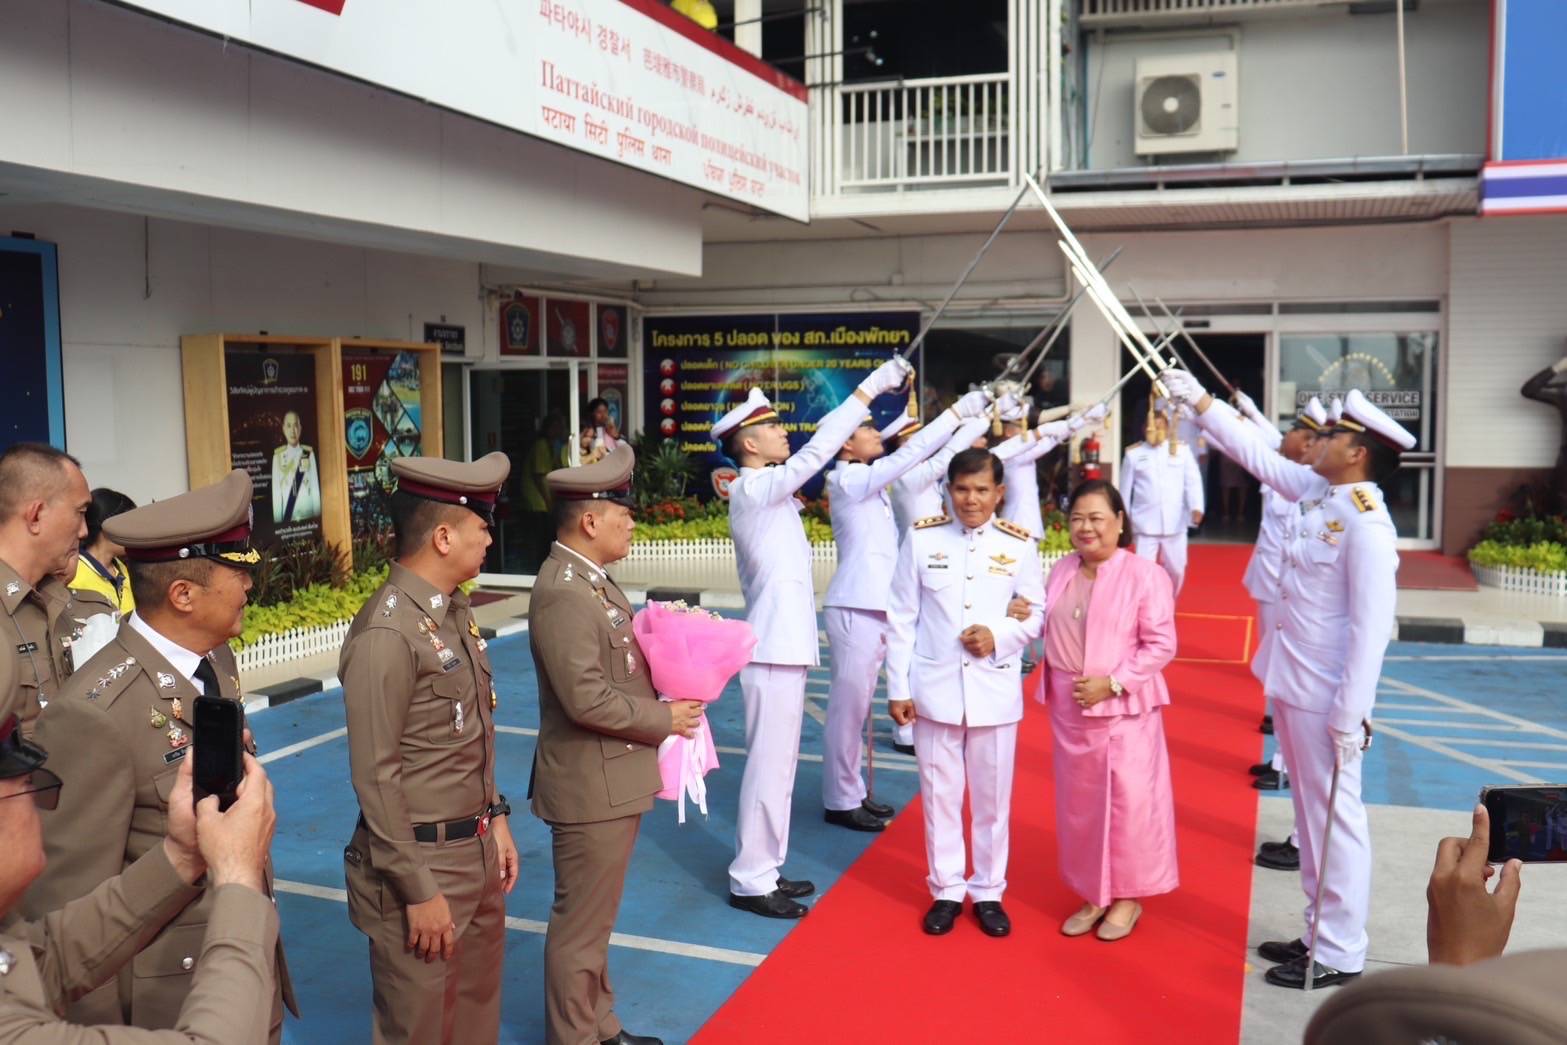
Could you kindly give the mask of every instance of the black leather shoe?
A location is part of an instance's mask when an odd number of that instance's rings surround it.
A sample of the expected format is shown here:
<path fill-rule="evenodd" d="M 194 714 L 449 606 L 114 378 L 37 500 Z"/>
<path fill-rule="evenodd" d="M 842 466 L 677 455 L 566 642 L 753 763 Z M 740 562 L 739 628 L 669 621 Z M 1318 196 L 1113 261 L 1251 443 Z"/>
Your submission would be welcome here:
<path fill-rule="evenodd" d="M 848 810 L 824 810 L 824 818 L 826 822 L 854 830 L 866 832 L 880 832 L 885 830 L 885 822 L 867 811 L 862 807 L 856 807 Z"/>
<path fill-rule="evenodd" d="M 1267 773 L 1257 775 L 1251 784 L 1255 789 L 1269 791 L 1287 790 L 1290 786 L 1287 772 L 1274 771 L 1270 769 Z"/>
<path fill-rule="evenodd" d="M 1271 941 L 1265 942 L 1258 947 L 1258 955 L 1265 960 L 1277 964 L 1284 964 L 1303 959 L 1307 956 L 1308 948 L 1300 938 L 1290 941 Z"/>
<path fill-rule="evenodd" d="M 817 890 L 813 882 L 806 880 L 790 880 L 780 876 L 777 880 L 775 891 L 790 899 L 798 899 L 812 895 Z"/>
<path fill-rule="evenodd" d="M 730 893 L 729 904 L 734 908 L 766 917 L 782 919 L 797 919 L 807 915 L 809 908 L 794 901 L 777 889 L 772 892 L 759 896 L 741 896 Z"/>
<path fill-rule="evenodd" d="M 1248 771 L 1251 776 L 1260 776 L 1274 771 L 1271 762 L 1265 762 L 1251 765 Z"/>
<path fill-rule="evenodd" d="M 1259 725 L 1259 732 L 1269 736 L 1274 734 L 1272 715 L 1264 715 Z"/>
<path fill-rule="evenodd" d="M 1297 960 L 1269 969 L 1265 975 L 1266 982 L 1277 986 L 1293 989 L 1304 989 L 1307 965 L 1310 960 L 1306 955 Z M 1337 985 L 1359 978 L 1360 972 L 1344 972 L 1330 968 L 1319 963 L 1312 963 L 1312 989 L 1318 989 Z"/>
<path fill-rule="evenodd" d="M 1011 921 L 999 901 L 978 901 L 973 904 L 973 912 L 983 932 L 991 937 L 1005 937 L 1011 933 Z"/>
<path fill-rule="evenodd" d="M 1300 867 L 1299 849 L 1287 841 L 1280 843 L 1266 842 L 1261 844 L 1255 858 L 1255 863 L 1264 868 L 1287 871 L 1298 871 Z"/>
<path fill-rule="evenodd" d="M 872 815 L 884 820 L 891 819 L 897 810 L 892 805 L 878 802 L 868 797 L 861 802 L 861 808 Z"/>
<path fill-rule="evenodd" d="M 915 748 L 913 744 L 905 744 L 894 742 L 892 746 L 894 750 L 900 753 L 911 756 L 915 756 Z"/>
<path fill-rule="evenodd" d="M 962 908 L 961 902 L 956 901 L 936 900 L 924 916 L 922 924 L 924 932 L 931 935 L 945 935 L 951 931 Z"/>
<path fill-rule="evenodd" d="M 603 1040 L 601 1045 L 663 1045 L 662 1039 L 649 1036 L 643 1036 L 631 1034 L 623 1030 L 612 1038 Z"/>

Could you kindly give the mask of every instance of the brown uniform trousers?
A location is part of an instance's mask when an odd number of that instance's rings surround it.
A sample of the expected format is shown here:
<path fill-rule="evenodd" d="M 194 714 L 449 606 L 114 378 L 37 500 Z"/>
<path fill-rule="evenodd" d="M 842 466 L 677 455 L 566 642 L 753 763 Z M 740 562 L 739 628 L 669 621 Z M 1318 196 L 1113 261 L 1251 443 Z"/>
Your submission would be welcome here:
<path fill-rule="evenodd" d="M 266 897 L 247 887 L 232 884 L 214 889 L 206 940 L 183 1012 L 164 1031 L 117 1026 L 88 1028 L 68 1022 L 58 1014 L 91 990 L 107 971 L 122 967 L 153 942 L 163 924 L 189 906 L 201 892 L 179 880 L 159 844 L 124 871 L 68 905 L 30 923 L 11 918 L 0 930 L 0 984 L 0 1045 L 259 1045 L 266 1040 L 276 986 L 273 974 L 278 935 L 277 911 Z"/>
<path fill-rule="evenodd" d="M 7 563 L 0 559 L 0 625 L 0 720 L 14 712 L 20 717 L 24 736 L 31 738 L 36 718 L 43 706 L 57 694 L 74 669 L 70 646 L 89 617 L 102 613 L 114 613 L 114 607 L 95 593 L 74 591 L 53 577 L 46 579 L 34 590 Z"/>
<path fill-rule="evenodd" d="M 655 748 L 670 733 L 671 711 L 658 700 L 631 626 L 632 610 L 622 591 L 594 564 L 556 543 L 539 571 L 530 603 L 530 641 L 538 678 L 540 721 L 531 798 L 533 811 L 552 828 L 555 889 L 545 948 L 546 1034 L 551 1045 L 585 1045 L 614 1037 L 621 1031 L 607 969 L 608 948 L 641 815 L 651 808 L 661 784 Z"/>
<path fill-rule="evenodd" d="M 344 852 L 350 919 L 368 937 L 373 984 L 375 1041 L 461 1045 L 498 1040 L 504 950 L 505 900 L 493 836 L 445 838 L 448 825 L 484 814 L 499 798 L 494 779 L 493 683 L 485 648 L 465 595 L 441 593 L 401 564 L 393 564 L 388 581 L 362 608 L 348 632 L 340 663 L 348 730 L 352 779 L 362 816 Z M 446 898 L 456 927 L 454 958 L 426 963 L 407 948 L 406 906 L 432 899 L 438 892 Z M 416 840 L 415 825 L 436 835 L 433 841 Z"/>
<path fill-rule="evenodd" d="M 49 752 L 49 767 L 65 781 L 56 810 L 42 814 L 47 867 L 23 899 L 22 912 L 30 918 L 39 918 L 87 894 L 163 843 L 168 799 L 188 746 L 173 746 L 170 733 L 187 740 L 193 734 L 194 702 L 200 692 L 127 622 L 122 624 L 118 636 L 78 670 L 38 718 L 36 741 Z M 67 1015 L 73 1022 L 93 1024 L 123 1023 L 144 1028 L 173 1028 L 193 982 L 193 969 L 207 935 L 214 897 L 205 892 L 177 914 L 120 972 L 118 979 L 78 1001 Z M 274 1042 L 280 1039 L 284 1004 L 298 1016 L 281 943 L 275 949 L 270 1028 Z M 240 693 L 234 656 L 225 644 L 210 654 L 223 697 L 238 700 Z"/>

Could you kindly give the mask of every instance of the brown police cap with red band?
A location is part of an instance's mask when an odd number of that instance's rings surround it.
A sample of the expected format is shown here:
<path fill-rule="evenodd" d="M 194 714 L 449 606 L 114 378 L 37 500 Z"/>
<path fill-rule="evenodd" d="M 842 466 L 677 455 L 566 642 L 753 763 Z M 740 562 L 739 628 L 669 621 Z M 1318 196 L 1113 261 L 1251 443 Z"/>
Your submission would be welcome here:
<path fill-rule="evenodd" d="M 557 469 L 547 474 L 546 483 L 553 497 L 566 500 L 607 500 L 632 508 L 632 477 L 635 461 L 635 454 L 628 445 L 622 443 L 597 462 L 587 465 Z"/>
<path fill-rule="evenodd" d="M 260 554 L 250 545 L 252 482 L 246 470 L 234 469 L 219 482 L 108 518 L 103 525 L 103 534 L 124 547 L 129 561 L 160 562 L 205 558 L 239 568 L 251 568 L 260 563 Z"/>
<path fill-rule="evenodd" d="M 398 489 L 401 493 L 437 502 L 467 507 L 487 521 L 491 521 L 500 490 L 509 474 L 510 462 L 506 454 L 495 450 L 474 462 L 460 462 L 428 457 L 399 457 L 392 460 L 390 467 L 399 482 Z"/>

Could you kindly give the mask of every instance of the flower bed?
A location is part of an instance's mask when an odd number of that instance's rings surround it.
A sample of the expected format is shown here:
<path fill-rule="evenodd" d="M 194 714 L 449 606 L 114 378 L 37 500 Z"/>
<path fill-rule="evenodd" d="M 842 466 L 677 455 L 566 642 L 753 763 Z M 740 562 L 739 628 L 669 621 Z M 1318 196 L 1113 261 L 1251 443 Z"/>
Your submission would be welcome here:
<path fill-rule="evenodd" d="M 1480 540 L 1468 553 L 1468 559 L 1478 583 L 1507 590 L 1567 598 L 1567 520 L 1560 516 L 1529 515 L 1518 517 L 1503 511 L 1483 532 Z"/>

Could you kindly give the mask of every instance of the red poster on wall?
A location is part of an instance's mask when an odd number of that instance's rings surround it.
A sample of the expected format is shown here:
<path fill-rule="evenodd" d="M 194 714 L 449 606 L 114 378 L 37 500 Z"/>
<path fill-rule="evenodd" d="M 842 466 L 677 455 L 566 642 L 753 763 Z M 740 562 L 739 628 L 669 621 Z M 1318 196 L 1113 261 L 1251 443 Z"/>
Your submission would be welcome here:
<path fill-rule="evenodd" d="M 626 358 L 628 352 L 627 345 L 629 337 L 627 309 L 621 306 L 598 305 L 597 310 L 597 332 L 598 336 L 597 353 L 600 357 Z"/>
<path fill-rule="evenodd" d="M 422 455 L 421 377 L 418 354 L 410 352 L 344 351 L 343 358 L 345 436 L 352 535 L 359 539 L 391 532 L 389 498 L 396 485 L 389 466 L 394 457 Z"/>
<path fill-rule="evenodd" d="M 500 355 L 540 356 L 541 330 L 539 324 L 540 298 L 516 293 L 512 299 L 501 304 L 499 316 Z"/>
<path fill-rule="evenodd" d="M 547 352 L 550 356 L 585 357 L 590 354 L 590 343 L 589 306 L 587 302 L 552 298 L 545 300 L 548 333 Z"/>

